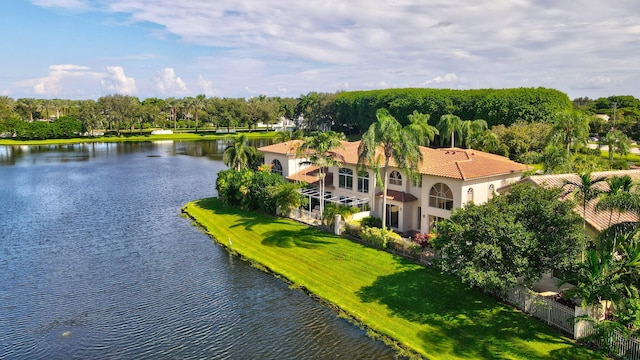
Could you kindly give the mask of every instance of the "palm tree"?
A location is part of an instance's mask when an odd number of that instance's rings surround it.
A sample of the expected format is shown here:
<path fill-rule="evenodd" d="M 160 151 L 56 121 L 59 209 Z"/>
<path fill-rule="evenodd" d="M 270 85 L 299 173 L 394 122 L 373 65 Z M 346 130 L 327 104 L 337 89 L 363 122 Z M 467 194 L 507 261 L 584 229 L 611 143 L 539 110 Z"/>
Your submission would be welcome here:
<path fill-rule="evenodd" d="M 461 139 L 461 143 L 465 144 L 469 150 L 471 148 L 471 142 L 486 130 L 488 129 L 488 125 L 486 121 L 481 119 L 475 120 L 465 120 L 461 122 L 460 127 Z"/>
<path fill-rule="evenodd" d="M 617 211 L 619 216 L 621 212 L 632 210 L 629 199 L 630 200 L 638 195 L 634 194 L 629 194 L 633 185 L 633 182 L 629 174 L 621 177 L 613 177 L 606 180 L 609 186 L 609 191 L 605 192 L 603 198 L 599 200 L 595 207 L 595 211 L 604 211 L 609 210 L 610 212 L 609 222 L 608 226 L 611 226 L 612 220 L 613 212 Z"/>
<path fill-rule="evenodd" d="M 280 143 L 292 140 L 302 140 L 304 137 L 304 132 L 300 130 L 291 131 L 287 130 L 283 130 L 285 131 L 277 131 L 275 135 L 275 141 L 276 143 Z"/>
<path fill-rule="evenodd" d="M 199 110 L 203 110 L 206 103 L 206 95 L 202 94 L 198 94 L 192 101 L 192 105 L 194 109 L 195 113 L 195 131 L 197 134 L 198 130 L 198 116 Z"/>
<path fill-rule="evenodd" d="M 38 101 L 34 98 L 22 98 L 17 100 L 18 107 L 23 109 L 29 116 L 29 121 L 32 122 L 34 121 L 33 115 L 34 111 L 36 111 L 38 103 Z"/>
<path fill-rule="evenodd" d="M 318 176 L 320 188 L 320 211 L 321 217 L 324 212 L 325 192 L 325 169 L 331 166 L 338 165 L 342 163 L 341 159 L 331 150 L 343 147 L 342 141 L 345 139 L 344 134 L 331 131 L 321 132 L 323 131 L 317 131 L 312 133 L 304 139 L 298 150 L 298 154 L 308 159 L 300 163 L 304 165 L 314 165 L 318 167 Z"/>
<path fill-rule="evenodd" d="M 177 128 L 177 108 L 179 104 L 179 100 L 175 98 L 171 97 L 165 99 L 165 102 L 168 108 L 169 108 L 170 120 L 173 120 L 174 130 L 178 129 Z"/>
<path fill-rule="evenodd" d="M 393 158 L 399 168 L 413 175 L 418 165 L 423 159 L 420 147 L 414 140 L 414 136 L 410 134 L 409 126 L 403 128 L 401 124 L 385 109 L 378 109 L 376 113 L 377 121 L 371 124 L 368 130 L 363 134 L 361 142 L 358 149 L 358 162 L 360 166 L 368 166 L 373 168 L 378 182 L 383 184 L 382 199 L 382 220 L 383 228 L 386 228 L 386 205 L 388 181 L 388 172 L 390 160 Z M 380 164 L 382 155 L 384 158 L 383 174 L 380 174 Z"/>
<path fill-rule="evenodd" d="M 440 119 L 436 126 L 440 134 L 440 141 L 442 146 L 445 142 L 445 138 L 451 137 L 451 148 L 455 147 L 455 132 L 460 133 L 462 121 L 458 116 L 450 114 L 444 114 Z"/>
<path fill-rule="evenodd" d="M 411 124 L 407 125 L 409 133 L 413 137 L 413 141 L 419 145 L 428 146 L 430 142 L 434 140 L 435 136 L 439 134 L 438 128 L 428 124 L 430 116 L 429 114 L 424 114 L 417 112 L 419 111 L 414 110 L 414 112 L 407 116 Z"/>
<path fill-rule="evenodd" d="M 603 145 L 608 147 L 608 157 L 610 161 L 614 161 L 614 154 L 617 153 L 623 156 L 627 155 L 629 153 L 631 146 L 629 138 L 620 130 L 614 130 L 607 133 L 604 138 L 600 138 L 599 146 L 603 146 Z"/>
<path fill-rule="evenodd" d="M 567 152 L 570 153 L 571 145 L 587 144 L 589 132 L 589 118 L 580 111 L 571 110 L 569 111 L 564 111 L 557 114 L 554 120 L 551 137 L 558 143 L 561 143 L 565 147 Z"/>
<path fill-rule="evenodd" d="M 571 191 L 575 193 L 582 206 L 583 230 L 586 230 L 586 221 L 587 213 L 586 215 L 587 204 L 592 200 L 598 197 L 603 191 L 596 186 L 598 183 L 605 182 L 606 178 L 602 177 L 592 178 L 591 173 L 582 173 L 578 175 L 578 180 L 576 181 L 565 180 L 563 186 L 569 186 Z M 582 246 L 582 262 L 585 262 L 586 243 L 586 239 L 584 239 Z"/>
<path fill-rule="evenodd" d="M 223 161 L 225 165 L 237 171 L 247 167 L 251 163 L 253 158 L 257 155 L 257 150 L 255 147 L 248 145 L 248 139 L 247 135 L 243 133 L 236 137 L 230 139 L 230 141 L 223 153 Z"/>

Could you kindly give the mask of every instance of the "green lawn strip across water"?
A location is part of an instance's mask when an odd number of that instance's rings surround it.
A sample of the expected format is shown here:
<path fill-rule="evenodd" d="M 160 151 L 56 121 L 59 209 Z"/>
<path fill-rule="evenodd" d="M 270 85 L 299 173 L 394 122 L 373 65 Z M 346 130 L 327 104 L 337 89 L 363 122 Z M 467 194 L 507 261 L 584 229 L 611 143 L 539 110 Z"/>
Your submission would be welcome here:
<path fill-rule="evenodd" d="M 338 237 L 290 220 L 223 206 L 216 198 L 209 198 L 186 204 L 182 209 L 207 233 L 220 243 L 248 260 L 266 268 L 345 312 L 357 322 L 385 338 L 397 342 L 410 352 L 430 359 L 477 358 L 526 359 L 588 359 L 600 357 L 579 346 L 549 327 L 486 295 L 469 288 L 453 277 L 408 261 L 400 257 Z"/>
<path fill-rule="evenodd" d="M 22 140 L 4 139 L 0 138 L 0 145 L 57 145 L 87 143 L 138 142 L 161 141 L 166 140 L 183 141 L 217 140 L 235 136 L 240 133 L 221 134 L 203 133 L 174 133 L 176 134 L 140 135 L 112 136 L 94 137 L 87 137 L 64 139 L 30 140 Z M 275 136 L 275 132 L 245 132 L 248 138 L 269 138 Z"/>

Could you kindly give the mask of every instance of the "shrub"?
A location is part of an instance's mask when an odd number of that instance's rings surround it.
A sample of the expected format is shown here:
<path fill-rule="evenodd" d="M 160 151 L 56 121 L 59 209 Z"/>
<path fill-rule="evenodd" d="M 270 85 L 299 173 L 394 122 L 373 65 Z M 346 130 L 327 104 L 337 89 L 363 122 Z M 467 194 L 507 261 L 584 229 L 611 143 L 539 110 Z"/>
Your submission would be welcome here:
<path fill-rule="evenodd" d="M 374 227 L 369 227 L 363 226 L 361 233 L 361 238 L 366 241 L 372 243 L 372 244 L 381 248 L 387 248 L 388 243 L 396 241 L 401 239 L 400 235 L 388 230 L 383 229 Z"/>
<path fill-rule="evenodd" d="M 363 227 L 371 227 L 382 228 L 382 220 L 379 218 L 372 216 L 367 216 L 361 220 L 361 223 Z"/>
<path fill-rule="evenodd" d="M 345 227 L 344 232 L 347 235 L 358 238 L 361 238 L 362 227 L 359 221 L 355 221 L 353 222 L 349 222 L 345 223 Z"/>

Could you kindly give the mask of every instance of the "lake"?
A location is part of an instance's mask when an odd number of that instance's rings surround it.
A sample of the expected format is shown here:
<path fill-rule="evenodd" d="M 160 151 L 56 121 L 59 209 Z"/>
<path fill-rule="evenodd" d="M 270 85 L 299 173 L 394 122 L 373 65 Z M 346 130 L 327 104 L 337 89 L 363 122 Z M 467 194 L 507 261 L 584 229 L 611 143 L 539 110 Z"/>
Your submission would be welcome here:
<path fill-rule="evenodd" d="M 109 143 L 38 146 L 0 146 L 0 359 L 132 359 L 136 358 L 213 359 L 392 359 L 394 354 L 387 346 L 366 336 L 364 332 L 297 290 L 292 290 L 284 283 L 229 254 L 180 215 L 180 207 L 187 202 L 215 195 L 216 172 L 226 168 L 221 161 L 224 141 L 201 142 Z M 255 142 L 258 146 L 268 144 L 268 140 Z"/>

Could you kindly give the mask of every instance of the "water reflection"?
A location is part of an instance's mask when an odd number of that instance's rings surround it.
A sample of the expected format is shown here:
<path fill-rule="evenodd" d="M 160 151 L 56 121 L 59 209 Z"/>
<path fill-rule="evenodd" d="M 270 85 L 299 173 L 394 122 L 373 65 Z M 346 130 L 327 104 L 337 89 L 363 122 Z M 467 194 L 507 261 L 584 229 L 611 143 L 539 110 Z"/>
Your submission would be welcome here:
<path fill-rule="evenodd" d="M 220 160 L 229 141 L 225 140 L 197 141 L 176 141 L 166 140 L 164 141 L 112 143 L 90 143 L 55 145 L 30 145 L 0 146 L 0 165 L 18 165 L 27 163 L 31 165 L 64 162 L 85 161 L 106 156 L 129 154 L 144 152 L 158 153 L 148 156 L 152 157 L 186 155 L 196 157 L 207 157 L 213 160 Z M 251 146 L 259 147 L 272 144 L 271 138 L 249 140 Z"/>

